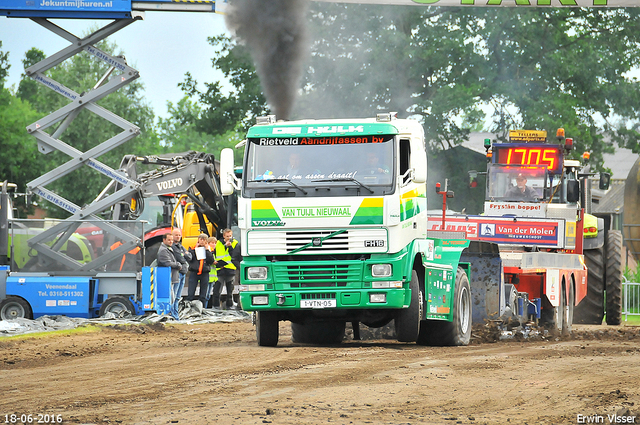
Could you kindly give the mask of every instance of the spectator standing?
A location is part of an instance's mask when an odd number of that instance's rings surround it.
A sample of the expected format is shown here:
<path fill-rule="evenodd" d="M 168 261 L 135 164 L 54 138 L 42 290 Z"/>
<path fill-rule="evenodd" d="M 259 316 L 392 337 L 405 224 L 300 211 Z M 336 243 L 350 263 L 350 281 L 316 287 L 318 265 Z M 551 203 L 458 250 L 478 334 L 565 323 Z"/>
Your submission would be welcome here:
<path fill-rule="evenodd" d="M 203 307 L 206 307 L 206 301 L 207 291 L 209 287 L 209 275 L 211 266 L 214 262 L 214 258 L 207 246 L 208 235 L 204 234 L 199 234 L 195 248 L 190 248 L 188 252 L 193 256 L 189 262 L 189 272 L 190 270 L 188 289 L 188 300 L 192 302 L 195 298 L 195 291 L 199 284 L 200 289 L 199 299 L 202 303 Z"/>
<path fill-rule="evenodd" d="M 207 292 L 207 303 L 206 308 L 212 308 L 213 306 L 211 296 L 211 292 L 214 286 L 218 279 L 217 275 L 217 271 L 215 267 L 216 262 L 215 259 L 215 247 L 217 243 L 217 239 L 214 237 L 209 237 L 207 241 L 208 248 L 212 253 L 214 257 L 214 262 L 210 272 L 209 279 L 209 286 Z"/>
<path fill-rule="evenodd" d="M 175 227 L 172 232 L 173 240 L 173 244 L 172 249 L 177 261 L 181 263 L 181 269 L 179 272 L 179 280 L 178 284 L 174 286 L 174 295 L 173 308 L 177 314 L 179 311 L 179 303 L 181 299 L 182 293 L 184 287 L 186 275 L 188 271 L 189 267 L 188 263 L 191 259 L 191 253 L 187 251 L 181 243 L 182 235 L 181 229 Z"/>
<path fill-rule="evenodd" d="M 226 305 L 228 309 L 234 307 L 233 300 L 234 281 L 236 272 L 239 268 L 239 251 L 238 241 L 233 238 L 233 233 L 231 229 L 225 229 L 223 232 L 223 240 L 218 240 L 215 250 L 216 267 L 218 279 L 214 286 L 213 293 L 213 308 L 220 308 L 220 294 L 223 283 L 227 292 Z"/>
<path fill-rule="evenodd" d="M 158 250 L 157 257 L 157 263 L 158 267 L 171 267 L 171 294 L 170 301 L 172 305 L 172 317 L 177 318 L 177 312 L 173 309 L 174 299 L 174 292 L 173 287 L 177 286 L 179 282 L 179 273 L 182 266 L 176 259 L 172 248 L 173 242 L 173 238 L 172 234 L 168 233 L 163 235 L 163 240 Z"/>

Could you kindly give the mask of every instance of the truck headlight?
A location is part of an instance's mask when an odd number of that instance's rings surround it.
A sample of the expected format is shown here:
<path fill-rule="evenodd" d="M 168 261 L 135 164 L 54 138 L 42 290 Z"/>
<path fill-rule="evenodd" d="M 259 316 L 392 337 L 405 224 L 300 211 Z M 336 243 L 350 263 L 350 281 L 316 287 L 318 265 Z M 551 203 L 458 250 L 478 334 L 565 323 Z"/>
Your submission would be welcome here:
<path fill-rule="evenodd" d="M 373 289 L 388 288 L 402 288 L 403 286 L 403 282 L 401 281 L 372 281 L 371 284 Z"/>
<path fill-rule="evenodd" d="M 267 267 L 248 267 L 247 270 L 247 279 L 250 280 L 265 280 L 267 277 Z"/>
<path fill-rule="evenodd" d="M 375 265 L 372 265 L 371 273 L 372 271 L 372 276 L 377 277 L 388 277 L 392 275 L 392 268 L 391 264 L 374 264 Z"/>
<path fill-rule="evenodd" d="M 373 293 L 369 294 L 369 299 L 370 303 L 386 303 L 386 293 Z"/>
<path fill-rule="evenodd" d="M 264 291 L 265 289 L 265 285 L 263 284 L 255 284 L 253 285 L 239 285 L 238 290 L 239 288 L 239 292 L 250 291 L 254 291 L 252 292 L 259 291 Z"/>
<path fill-rule="evenodd" d="M 269 302 L 268 295 L 257 295 L 252 297 L 252 305 L 268 305 Z"/>

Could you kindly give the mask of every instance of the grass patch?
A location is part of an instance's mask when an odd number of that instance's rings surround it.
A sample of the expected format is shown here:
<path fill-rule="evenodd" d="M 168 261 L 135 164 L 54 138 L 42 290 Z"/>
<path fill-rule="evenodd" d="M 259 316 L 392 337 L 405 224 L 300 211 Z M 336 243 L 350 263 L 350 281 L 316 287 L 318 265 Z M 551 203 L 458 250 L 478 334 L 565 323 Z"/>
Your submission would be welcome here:
<path fill-rule="evenodd" d="M 632 315 L 625 316 L 623 313 L 622 318 L 622 323 L 634 326 L 640 326 L 640 315 L 636 316 Z M 626 316 L 626 321 L 625 319 Z"/>
<path fill-rule="evenodd" d="M 15 335 L 0 337 L 0 341 L 12 340 L 16 340 L 36 338 L 45 338 L 55 336 L 74 335 L 90 333 L 97 332 L 101 331 L 103 326 L 99 325 L 90 324 L 71 329 L 37 332 Z"/>

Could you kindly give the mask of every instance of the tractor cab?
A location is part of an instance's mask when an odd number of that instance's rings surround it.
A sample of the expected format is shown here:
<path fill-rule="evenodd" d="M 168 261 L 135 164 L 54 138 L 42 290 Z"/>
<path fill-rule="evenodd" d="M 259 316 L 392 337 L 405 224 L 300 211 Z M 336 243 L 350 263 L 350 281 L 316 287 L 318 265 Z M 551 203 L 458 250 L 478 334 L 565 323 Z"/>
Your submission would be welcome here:
<path fill-rule="evenodd" d="M 491 149 L 491 160 L 488 166 L 486 200 L 493 202 L 542 202 L 571 203 L 567 196 L 570 192 L 567 187 L 568 180 L 564 172 L 564 151 L 569 149 L 572 145 L 572 140 L 564 145 L 547 143 L 547 132 L 535 130 L 514 130 L 509 132 L 509 143 L 495 143 L 486 147 Z M 560 129 L 558 133 L 558 141 L 564 141 L 564 130 Z"/>

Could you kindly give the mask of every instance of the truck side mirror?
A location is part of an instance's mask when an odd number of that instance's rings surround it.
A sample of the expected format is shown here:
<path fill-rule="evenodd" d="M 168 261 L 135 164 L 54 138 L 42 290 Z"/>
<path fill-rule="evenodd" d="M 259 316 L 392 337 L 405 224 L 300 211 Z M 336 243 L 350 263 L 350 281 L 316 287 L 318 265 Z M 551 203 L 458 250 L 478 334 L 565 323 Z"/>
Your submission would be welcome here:
<path fill-rule="evenodd" d="M 413 181 L 416 183 L 425 183 L 427 179 L 427 163 L 426 154 L 412 154 L 410 160 L 410 167 L 414 170 L 413 175 Z"/>
<path fill-rule="evenodd" d="M 235 176 L 234 175 L 234 163 L 233 150 L 229 148 L 226 148 L 221 151 L 220 158 L 220 185 L 222 194 L 226 196 L 231 195 L 234 191 L 234 186 L 233 184 Z"/>
<path fill-rule="evenodd" d="M 608 173 L 601 172 L 600 174 L 599 185 L 599 189 L 602 190 L 608 190 L 610 185 L 610 181 L 611 175 Z"/>
<path fill-rule="evenodd" d="M 580 182 L 577 180 L 569 180 L 567 183 L 567 201 L 571 203 L 575 203 L 579 201 L 580 197 Z"/>

